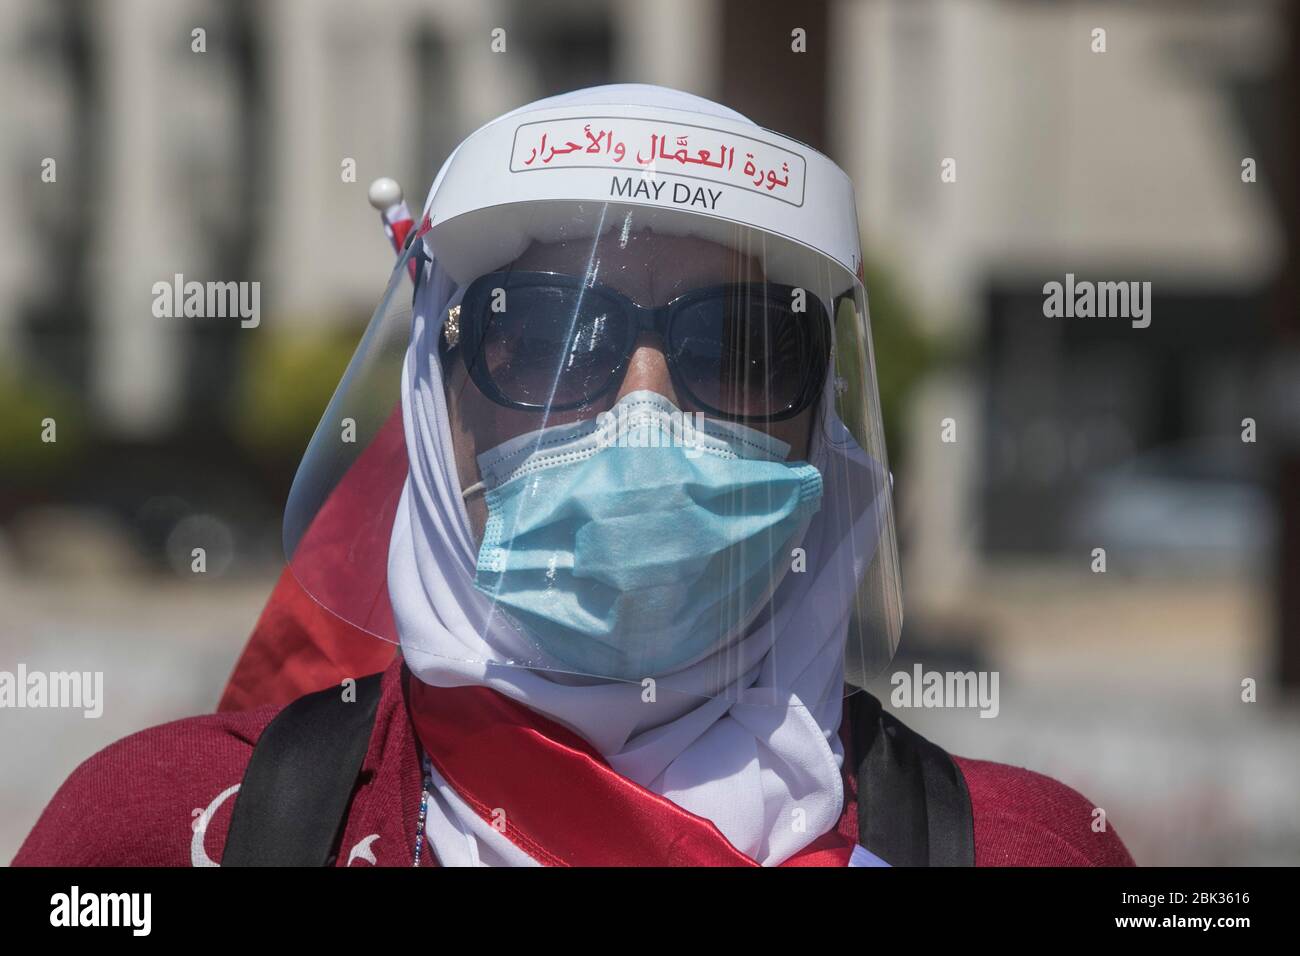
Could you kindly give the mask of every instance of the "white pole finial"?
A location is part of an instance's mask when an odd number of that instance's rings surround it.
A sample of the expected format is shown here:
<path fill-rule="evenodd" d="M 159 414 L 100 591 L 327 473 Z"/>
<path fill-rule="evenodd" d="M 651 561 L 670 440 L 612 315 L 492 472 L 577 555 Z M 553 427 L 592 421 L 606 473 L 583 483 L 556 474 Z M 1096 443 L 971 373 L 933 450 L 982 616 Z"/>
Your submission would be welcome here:
<path fill-rule="evenodd" d="M 402 200 L 403 196 L 402 188 L 393 178 L 381 177 L 372 182 L 368 191 L 368 201 L 377 210 L 383 212 Z"/>

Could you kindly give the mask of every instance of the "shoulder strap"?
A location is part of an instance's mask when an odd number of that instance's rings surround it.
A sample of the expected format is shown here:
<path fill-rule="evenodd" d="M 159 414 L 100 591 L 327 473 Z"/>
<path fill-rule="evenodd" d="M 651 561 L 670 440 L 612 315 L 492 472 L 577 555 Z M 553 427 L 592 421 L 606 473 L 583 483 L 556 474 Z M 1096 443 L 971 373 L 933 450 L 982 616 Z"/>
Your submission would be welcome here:
<path fill-rule="evenodd" d="M 222 861 L 223 866 L 325 866 L 331 863 L 355 782 L 366 752 L 377 709 L 382 673 L 358 680 L 356 702 L 344 703 L 336 686 L 302 697 L 285 707 L 264 730 L 255 747 L 236 799 Z M 860 690 L 849 699 L 857 767 L 859 840 L 870 851 L 893 866 L 970 866 L 974 864 L 973 821 L 969 796 L 963 776 L 947 753 L 885 712 L 874 696 Z"/>
<path fill-rule="evenodd" d="M 893 866 L 974 866 L 973 820 L 969 794 L 963 776 L 949 754 L 886 713 L 876 698 L 862 690 L 851 696 L 849 703 L 857 768 L 859 841 L 871 852 Z"/>
<path fill-rule="evenodd" d="M 326 866 L 332 863 L 351 795 L 368 746 L 380 696 L 381 672 L 357 680 L 355 701 L 344 702 L 339 686 L 302 696 L 285 707 L 265 728 L 256 744 L 236 797 L 221 866 Z"/>

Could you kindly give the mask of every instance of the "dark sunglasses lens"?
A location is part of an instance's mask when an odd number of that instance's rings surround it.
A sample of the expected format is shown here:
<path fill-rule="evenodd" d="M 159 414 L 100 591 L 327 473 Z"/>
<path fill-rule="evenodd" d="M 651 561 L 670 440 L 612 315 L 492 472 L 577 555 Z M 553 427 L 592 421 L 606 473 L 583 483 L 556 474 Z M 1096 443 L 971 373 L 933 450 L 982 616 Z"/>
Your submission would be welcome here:
<path fill-rule="evenodd" d="M 801 409 L 810 377 L 826 356 L 816 354 L 815 323 L 822 320 L 812 307 L 798 314 L 783 296 L 739 289 L 693 303 L 678 313 L 673 325 L 671 348 L 679 374 L 697 402 L 729 415 L 760 418 L 790 414 Z"/>
<path fill-rule="evenodd" d="M 507 400 L 525 405 L 554 407 L 581 404 L 607 387 L 622 359 L 625 319 L 617 313 L 614 304 L 586 289 L 537 285 L 506 288 L 500 296 L 489 295 L 479 311 L 484 330 L 479 360 L 492 382 Z"/>

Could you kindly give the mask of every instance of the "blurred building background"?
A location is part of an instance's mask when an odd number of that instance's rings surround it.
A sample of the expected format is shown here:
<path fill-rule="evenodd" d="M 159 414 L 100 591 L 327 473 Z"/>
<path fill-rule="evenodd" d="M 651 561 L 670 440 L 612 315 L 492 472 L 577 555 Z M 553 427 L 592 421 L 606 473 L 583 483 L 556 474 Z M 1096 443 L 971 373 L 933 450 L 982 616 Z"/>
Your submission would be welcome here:
<path fill-rule="evenodd" d="M 1025 765 L 1058 776 L 1103 806 L 1141 864 L 1300 863 L 1300 366 L 1300 206 L 1293 177 L 1300 164 L 1300 15 L 1288 2 L 1199 0 L 1147 4 L 1008 0 L 547 0 L 276 0 L 0 0 L 0 669 L 104 670 L 107 703 L 99 721 L 57 711 L 0 711 L 0 859 L 8 860 L 61 779 L 101 745 L 151 724 L 211 709 L 281 565 L 278 522 L 294 469 L 391 269 L 392 257 L 364 193 L 373 177 L 395 175 L 417 206 L 449 150 L 482 122 L 536 97 L 603 82 L 658 82 L 712 97 L 829 153 L 857 182 L 876 350 L 899 506 L 907 620 L 898 668 L 998 670 L 1001 712 L 911 711 L 899 715 L 956 753 Z M 153 317 L 152 285 L 174 276 L 261 282 L 261 323 Z M 1065 277 L 1153 283 L 1152 323 L 1043 317 L 1043 284 Z M 207 548 L 208 573 L 190 573 L 195 542 Z M 57 443 L 40 441 L 44 418 L 57 421 Z M 1258 682 L 1258 702 L 1242 702 L 1244 679 Z M 1092 572 L 1094 548 L 1106 549 L 1106 573 Z M 793 30 L 805 30 L 807 53 L 791 51 Z M 492 52 L 493 29 L 505 29 L 505 52 Z"/>

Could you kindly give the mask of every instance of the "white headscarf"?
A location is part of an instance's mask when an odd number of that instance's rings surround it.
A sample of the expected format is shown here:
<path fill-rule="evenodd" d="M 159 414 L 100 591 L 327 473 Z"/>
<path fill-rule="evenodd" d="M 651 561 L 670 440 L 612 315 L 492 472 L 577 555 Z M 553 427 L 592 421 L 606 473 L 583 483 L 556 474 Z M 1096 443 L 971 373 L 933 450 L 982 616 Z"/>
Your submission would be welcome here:
<path fill-rule="evenodd" d="M 844 642 L 850 611 L 851 579 L 872 556 L 857 550 L 879 538 L 877 512 L 847 514 L 843 502 L 855 499 L 834 485 L 873 470 L 855 443 L 837 444 L 845 429 L 834 414 L 832 384 L 828 379 L 808 457 L 824 474 L 824 502 L 803 538 L 810 565 L 804 574 L 787 575 L 772 599 L 768 624 L 754 629 L 727 652 L 742 663 L 729 686 L 715 687 L 717 667 L 709 658 L 661 681 L 657 705 L 643 703 L 641 684 L 612 681 L 583 686 L 561 683 L 545 673 L 496 663 L 534 656 L 473 583 L 478 549 L 461 494 L 436 342 L 449 290 L 426 280 L 417 299 L 402 381 L 403 420 L 410 472 L 401 497 L 391 537 L 388 576 L 391 603 L 406 662 L 415 678 L 434 686 L 486 685 L 573 730 L 603 755 L 615 771 L 714 824 L 737 849 L 764 865 L 780 864 L 836 825 L 844 803 L 841 769 L 844 757 L 838 733 L 842 709 Z M 528 865 L 536 862 L 476 814 L 435 772 L 426 828 L 428 844 L 443 865 Z M 600 87 L 547 101 L 549 105 L 633 102 L 738 115 L 706 100 L 658 87 Z M 742 702 L 760 697 L 765 687 L 782 697 L 776 704 Z"/>

